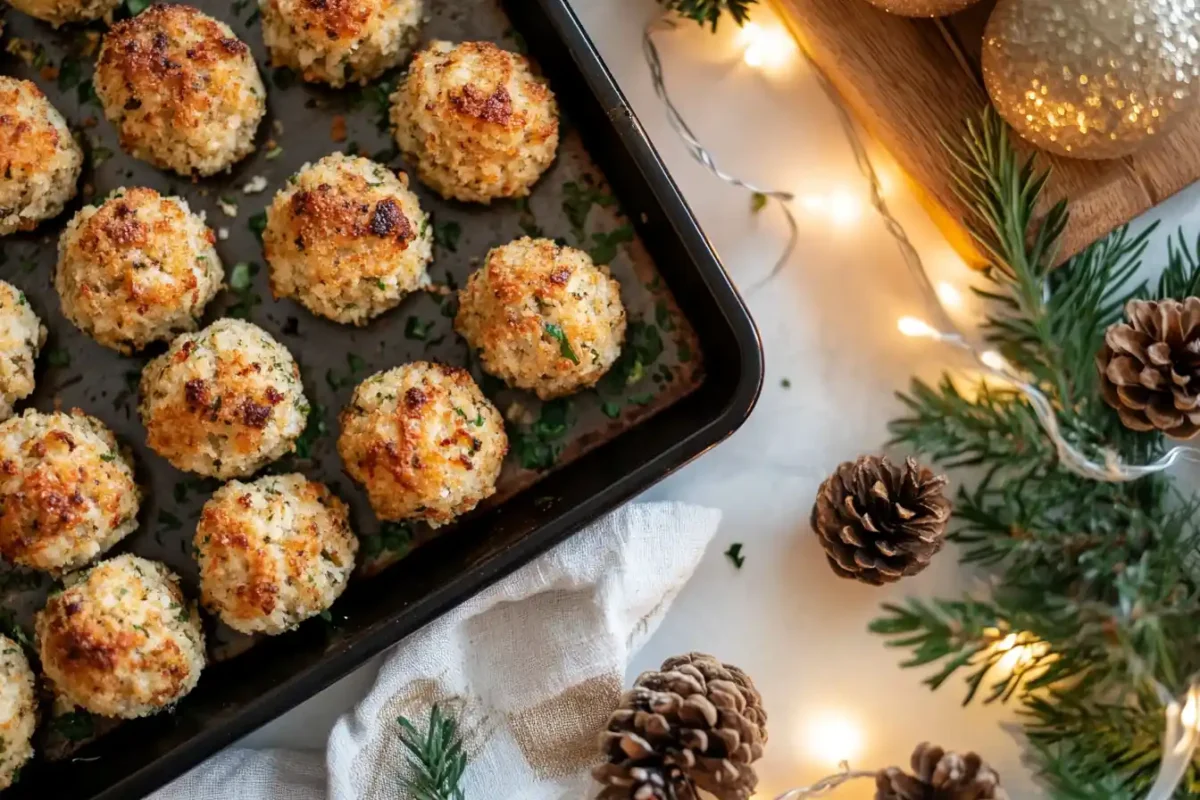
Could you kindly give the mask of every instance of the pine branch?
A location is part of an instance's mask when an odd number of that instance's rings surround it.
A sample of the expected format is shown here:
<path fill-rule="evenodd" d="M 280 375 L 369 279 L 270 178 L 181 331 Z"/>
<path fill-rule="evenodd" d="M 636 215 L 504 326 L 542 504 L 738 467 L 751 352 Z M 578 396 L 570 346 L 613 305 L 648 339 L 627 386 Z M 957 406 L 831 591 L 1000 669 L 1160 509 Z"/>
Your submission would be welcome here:
<path fill-rule="evenodd" d="M 1162 703 L 1150 688 L 1157 684 L 1178 695 L 1200 671 L 1200 641 L 1193 630 L 1200 613 L 1197 515 L 1200 499 L 1178 497 L 1164 475 L 1118 484 L 1087 480 L 1064 468 L 1021 392 L 980 382 L 967 388 L 947 376 L 935 385 L 916 382 L 900 398 L 907 412 L 890 425 L 895 443 L 924 452 L 950 468 L 972 467 L 977 484 L 957 495 L 954 534 L 963 561 L 991 569 L 995 586 L 988 600 L 910 602 L 886 607 L 870 629 L 911 654 L 904 666 L 933 668 L 925 683 L 936 689 L 956 674 L 966 679 L 966 700 L 1014 700 L 1024 713 L 1036 767 L 1057 798 L 1130 800 L 1144 796 L 1161 760 Z M 1137 297 L 1182 297 L 1200 294 L 1200 239 L 1191 248 L 1181 233 L 1171 242 L 1166 266 L 1154 289 L 1134 281 L 1152 229 L 1133 235 L 1122 229 L 1056 268 L 1057 243 L 1068 217 L 1062 203 L 1037 216 L 1048 175 L 1018 156 L 1000 119 L 988 111 L 970 130 L 955 155 L 961 169 L 957 189 L 973 210 L 969 228 L 991 262 L 981 294 L 991 304 L 983 336 L 1052 401 L 1065 436 L 1097 460 L 1113 456 L 1142 463 L 1162 453 L 1161 437 L 1126 430 L 1099 395 L 1095 358 L 1107 327 L 1122 316 L 1127 300 Z M 1004 655 L 1011 636 L 1030 645 L 1012 674 Z M 1193 765 L 1178 796 L 1200 797 L 1200 777 Z"/>
<path fill-rule="evenodd" d="M 1200 237 L 1199 235 L 1193 249 L 1189 250 L 1181 228 L 1173 239 L 1168 240 L 1168 263 L 1160 276 L 1155 299 L 1163 299 L 1168 298 L 1181 300 L 1191 296 L 1200 296 Z"/>
<path fill-rule="evenodd" d="M 401 742 L 408 752 L 412 775 L 401 777 L 402 788 L 408 792 L 411 800 L 465 800 L 460 786 L 466 766 L 466 759 L 456 721 L 453 717 L 443 715 L 436 703 L 431 710 L 427 729 L 423 735 L 405 716 L 398 718 Z"/>
<path fill-rule="evenodd" d="M 737 25 L 741 26 L 748 20 L 750 8 L 758 0 L 658 0 L 668 10 L 695 21 L 701 25 L 708 24 L 712 31 L 716 31 L 720 20 L 724 14 L 728 13 Z"/>

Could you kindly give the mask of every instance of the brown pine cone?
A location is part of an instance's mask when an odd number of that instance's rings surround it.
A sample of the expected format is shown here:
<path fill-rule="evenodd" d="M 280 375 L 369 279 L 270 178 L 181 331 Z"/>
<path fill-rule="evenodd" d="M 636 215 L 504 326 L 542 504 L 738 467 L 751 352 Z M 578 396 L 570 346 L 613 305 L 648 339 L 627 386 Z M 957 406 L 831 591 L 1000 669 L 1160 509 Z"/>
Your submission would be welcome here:
<path fill-rule="evenodd" d="M 1104 400 L 1118 412 L 1123 425 L 1138 432 L 1158 430 L 1175 439 L 1190 439 L 1200 432 L 1200 298 L 1190 297 L 1183 301 L 1130 301 L 1125 308 L 1126 322 L 1116 323 L 1107 328 L 1103 346 L 1096 358 Z"/>
<path fill-rule="evenodd" d="M 923 742 L 914 751 L 911 758 L 911 767 L 914 774 L 908 774 L 896 766 L 881 770 L 876 775 L 876 800 L 1007 800 L 1007 794 L 999 785 L 1000 779 L 997 773 L 985 764 L 977 754 L 969 753 L 963 756 Z"/>
<path fill-rule="evenodd" d="M 885 457 L 864 456 L 853 462 L 845 462 L 820 486 L 810 519 L 812 528 L 825 550 L 830 565 L 837 575 L 875 585 L 883 585 L 920 572 L 942 548 L 952 505 L 942 492 L 948 481 L 908 457 L 903 467 L 895 466 Z"/>
<path fill-rule="evenodd" d="M 721 800 L 748 800 L 758 782 L 752 763 L 761 757 L 766 737 L 766 717 L 761 698 L 749 677 L 742 671 L 703 654 L 691 653 L 665 661 L 659 671 L 640 674 L 633 689 L 623 695 L 620 707 L 613 714 L 600 739 L 600 749 L 609 762 L 593 771 L 595 779 L 611 787 L 628 786 L 634 768 L 664 769 L 667 777 L 675 774 L 687 784 L 705 790 Z M 679 780 L 671 780 L 680 800 L 691 800 L 691 795 L 680 793 Z"/>
<path fill-rule="evenodd" d="M 694 786 L 683 775 L 678 767 L 629 765 L 608 763 L 597 767 L 593 772 L 595 779 L 607 787 L 597 796 L 597 800 L 698 800 Z"/>

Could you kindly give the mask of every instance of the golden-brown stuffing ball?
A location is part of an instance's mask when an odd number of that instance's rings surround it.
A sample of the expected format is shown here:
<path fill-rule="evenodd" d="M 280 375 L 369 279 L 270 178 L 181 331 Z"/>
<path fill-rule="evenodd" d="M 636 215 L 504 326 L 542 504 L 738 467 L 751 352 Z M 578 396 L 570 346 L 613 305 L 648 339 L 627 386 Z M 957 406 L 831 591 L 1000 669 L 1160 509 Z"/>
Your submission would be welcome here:
<path fill-rule="evenodd" d="M 102 18 L 110 19 L 113 11 L 121 4 L 122 0 L 9 0 L 10 4 L 17 10 L 41 20 L 51 23 L 55 28 L 68 23 L 86 22 Z"/>
<path fill-rule="evenodd" d="M 102 422 L 79 411 L 46 413 L 31 410 L 0 424 L 0 555 L 11 562 L 54 573 L 78 568 L 108 550 L 136 528 L 141 495 L 129 457 L 121 450 L 113 434 Z"/>
<path fill-rule="evenodd" d="M 330 607 L 345 588 L 355 565 L 358 542 L 350 527 L 346 505 L 321 484 L 297 474 L 262 477 L 251 483 L 231 481 L 218 490 L 204 506 L 193 542 L 200 568 L 203 605 L 230 627 L 244 633 L 280 634 Z"/>
<path fill-rule="evenodd" d="M 183 175 L 209 175 L 224 170 L 254 150 L 254 134 L 265 111 L 266 92 L 250 50 L 227 25 L 187 5 L 155 5 L 139 15 L 116 24 L 104 37 L 93 82 L 106 116 L 118 129 L 122 146 L 127 152 L 160 168 L 173 170 Z"/>
<path fill-rule="evenodd" d="M 364 486 L 376 515 L 383 520 L 424 520 L 434 527 L 446 524 L 492 495 L 508 445 L 502 418 L 465 370 L 436 363 L 416 362 L 367 377 L 356 389 L 348 406 L 341 412 L 338 450 L 349 475 Z"/>
<path fill-rule="evenodd" d="M 523 197 L 554 160 L 559 138 L 557 101 L 545 80 L 533 74 L 528 59 L 485 42 L 451 43 L 437 40 L 415 55 L 405 78 L 392 97 L 391 115 L 396 141 L 410 163 L 415 164 L 419 179 L 445 197 L 471 202 L 488 203 L 497 198 Z"/>
<path fill-rule="evenodd" d="M 34 83 L 0 75 L 0 236 L 34 229 L 41 221 L 58 215 L 76 193 L 76 184 L 83 165 L 83 153 L 63 118 Z"/>
<path fill-rule="evenodd" d="M 626 313 L 620 297 L 620 286 L 605 266 L 596 266 L 585 252 L 544 239 L 523 238 L 489 251 L 485 263 L 471 275 L 460 292 L 455 327 L 479 355 L 484 370 L 515 387 L 534 391 L 543 400 L 567 395 L 595 385 L 619 357 L 626 328 Z"/>
<path fill-rule="evenodd" d="M 36 618 L 36 636 L 42 667 L 57 696 L 92 713 L 109 717 L 134 718 L 152 714 L 177 701 L 194 688 L 205 664 L 205 646 L 199 613 L 181 591 L 178 577 L 164 565 L 132 555 L 122 555 L 67 577 L 68 586 L 50 597 Z"/>
<path fill-rule="evenodd" d="M 289 68 L 299 73 L 306 81 L 327 83 L 334 87 L 342 87 L 348 82 L 365 83 L 404 61 L 417 41 L 424 7 L 422 0 L 259 0 L 264 40 L 270 52 L 273 66 Z"/>
<path fill-rule="evenodd" d="M 168 340 L 180 332 L 195 330 L 199 316 L 220 287 L 225 274 L 214 246 L 215 235 L 181 198 L 161 196 L 150 188 L 121 189 L 99 206 L 86 206 L 75 215 L 60 237 L 55 283 L 66 318 L 101 344 L 127 354 L 158 340 Z"/>
<path fill-rule="evenodd" d="M 33 755 L 31 740 L 37 725 L 37 705 L 35 691 L 35 676 L 24 653 L 18 644 L 6 636 L 0 635 L 0 791 L 10 786 L 20 769 Z"/>
<path fill-rule="evenodd" d="M 5 357 L 0 360 L 0 423 L 12 416 L 14 403 L 30 395 L 35 388 L 35 362 L 46 339 L 47 331 L 31 307 L 24 293 L 5 281 L 0 281 L 0 351 Z"/>
<path fill-rule="evenodd" d="M 256 324 L 234 319 L 220 319 L 202 330 L 177 336 L 166 352 L 146 365 L 141 378 L 139 408 L 149 447 L 180 469 L 223 479 L 248 475 L 294 449 L 294 443 L 305 427 L 309 406 L 303 392 L 299 370 L 289 351 Z"/>
<path fill-rule="evenodd" d="M 271 269 L 271 288 L 276 297 L 292 297 L 313 312 L 338 322 L 361 325 L 397 305 L 409 293 L 428 283 L 427 265 L 432 260 L 432 230 L 403 172 L 399 177 L 384 166 L 360 157 L 351 157 L 338 153 L 302 168 L 276 196 L 268 211 L 268 223 L 263 235 L 264 252 Z"/>

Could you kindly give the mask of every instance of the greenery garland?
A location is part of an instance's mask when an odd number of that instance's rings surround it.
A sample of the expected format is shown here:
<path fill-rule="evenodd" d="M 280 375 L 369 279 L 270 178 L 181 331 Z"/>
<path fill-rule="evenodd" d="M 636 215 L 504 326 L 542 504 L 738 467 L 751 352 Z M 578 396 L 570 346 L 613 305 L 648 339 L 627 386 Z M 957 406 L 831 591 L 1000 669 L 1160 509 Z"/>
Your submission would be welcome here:
<path fill-rule="evenodd" d="M 1157 686 L 1181 696 L 1200 667 L 1200 599 L 1195 516 L 1200 498 L 1180 492 L 1165 475 L 1155 475 L 1130 483 L 1103 483 L 1084 478 L 1064 468 L 1022 393 L 980 381 L 968 389 L 946 374 L 936 386 L 917 381 L 900 398 L 909 414 L 892 422 L 893 443 L 924 453 L 951 469 L 970 468 L 979 479 L 976 488 L 959 490 L 955 512 L 962 563 L 988 569 L 995 578 L 990 598 L 890 604 L 870 628 L 912 654 L 903 666 L 940 666 L 925 683 L 936 689 L 956 672 L 966 675 L 966 703 L 982 694 L 984 702 L 1016 699 L 1039 774 L 1057 797 L 1132 800 L 1145 794 L 1158 770 L 1165 708 Z M 1060 203 L 1035 224 L 1035 208 L 1049 175 L 1018 156 L 1000 119 L 990 108 L 952 151 L 960 168 L 958 191 L 975 209 L 970 231 L 991 262 L 982 296 L 991 303 L 981 334 L 1019 373 L 1054 401 L 1065 436 L 1102 460 L 1105 450 L 1128 462 L 1144 462 L 1162 454 L 1162 438 L 1125 429 L 1100 396 L 1095 358 L 1107 327 L 1120 319 L 1130 299 L 1180 299 L 1200 293 L 1200 242 L 1190 251 L 1180 235 L 1156 286 L 1133 281 L 1153 228 L 1133 237 L 1123 228 L 1054 269 L 1057 241 L 1068 219 L 1067 203 Z M 1200 790 L 1200 771 L 1192 763 L 1177 796 L 1196 797 Z M 1028 645 L 1014 670 L 1000 669 L 1007 643 Z"/>

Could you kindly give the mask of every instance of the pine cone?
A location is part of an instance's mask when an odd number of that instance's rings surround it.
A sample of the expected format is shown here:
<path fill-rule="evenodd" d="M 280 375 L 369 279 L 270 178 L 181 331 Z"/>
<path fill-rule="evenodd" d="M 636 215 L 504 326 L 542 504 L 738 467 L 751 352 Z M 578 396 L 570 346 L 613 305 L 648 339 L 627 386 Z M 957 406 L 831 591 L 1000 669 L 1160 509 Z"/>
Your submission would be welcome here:
<path fill-rule="evenodd" d="M 969 753 L 963 756 L 923 742 L 914 751 L 911 758 L 911 768 L 915 774 L 908 774 L 896 766 L 881 770 L 876 775 L 877 792 L 874 800 L 1007 800 L 1007 794 L 999 785 L 1000 779 L 997 773 L 983 762 L 977 754 Z"/>
<path fill-rule="evenodd" d="M 678 768 L 673 766 L 643 766 L 609 763 L 597 767 L 593 772 L 595 778 L 607 787 L 598 795 L 597 800 L 698 800 L 694 787 Z"/>
<path fill-rule="evenodd" d="M 1115 323 L 1107 329 L 1103 346 L 1096 358 L 1104 400 L 1118 412 L 1123 425 L 1137 431 L 1160 430 L 1174 439 L 1190 439 L 1200 432 L 1200 298 L 1190 297 L 1183 301 L 1130 301 L 1125 308 L 1127 322 Z"/>
<path fill-rule="evenodd" d="M 761 699 L 750 678 L 738 668 L 722 664 L 711 656 L 691 653 L 664 661 L 660 671 L 643 673 L 625 695 L 600 738 L 600 749 L 609 762 L 593 771 L 594 778 L 611 787 L 633 787 L 635 769 L 664 769 L 668 786 L 674 786 L 678 800 L 693 800 L 692 784 L 723 800 L 745 800 L 752 795 L 758 778 L 751 764 L 760 757 L 767 737 L 766 718 Z M 688 788 L 689 794 L 680 789 L 680 781 Z"/>
<path fill-rule="evenodd" d="M 862 456 L 856 462 L 845 462 L 820 486 L 811 516 L 811 525 L 825 550 L 830 564 L 836 574 L 874 585 L 889 583 L 922 571 L 943 545 L 951 508 L 942 491 L 947 482 L 945 476 L 937 476 L 910 457 L 902 468 L 894 465 L 885 457 Z"/>

